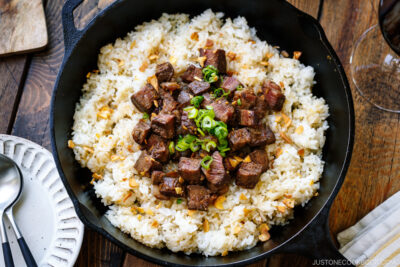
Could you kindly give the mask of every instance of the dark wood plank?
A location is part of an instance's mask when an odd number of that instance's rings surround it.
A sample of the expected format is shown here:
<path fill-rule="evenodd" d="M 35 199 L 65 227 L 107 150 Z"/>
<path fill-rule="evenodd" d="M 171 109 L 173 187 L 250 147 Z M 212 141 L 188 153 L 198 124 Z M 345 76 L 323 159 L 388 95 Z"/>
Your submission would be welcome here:
<path fill-rule="evenodd" d="M 27 63 L 27 55 L 22 55 L 20 56 L 16 56 L 1 58 L 0 61 L 0 116 L 0 133 L 10 133 L 15 113 L 18 106 L 19 98 L 22 87 L 22 82 L 24 75 Z"/>
<path fill-rule="evenodd" d="M 64 50 L 61 20 L 61 10 L 64 0 L 55 0 L 47 2 L 45 9 L 46 16 L 49 35 L 49 45 L 46 51 L 34 55 L 32 59 L 30 67 L 28 71 L 24 88 L 12 132 L 15 135 L 29 139 L 50 149 L 49 124 L 49 107 L 52 89 L 62 60 Z M 86 229 L 84 242 L 77 262 L 77 266 L 120 266 L 124 253 L 121 249 L 95 232 Z M 89 13 L 89 10 L 81 9 L 82 13 Z M 99 4 L 104 6 L 105 1 L 101 1 Z M 96 7 L 97 11 L 101 10 L 97 5 Z"/>
<path fill-rule="evenodd" d="M 391 195 L 400 190 L 400 183 L 398 178 L 400 174 L 399 139 L 399 115 L 382 111 L 374 107 L 364 100 L 351 83 L 356 115 L 356 129 L 355 144 L 351 164 L 345 181 L 335 201 L 330 214 L 330 226 L 334 235 L 353 224 Z M 377 17 L 368 1 L 356 0 L 351 1 L 341 0 L 325 0 L 323 12 L 321 18 L 321 22 L 327 33 L 328 38 L 340 57 L 350 81 L 349 62 L 350 53 L 357 38 L 369 27 L 377 23 Z M 375 43 L 375 48 L 385 44 Z"/>
<path fill-rule="evenodd" d="M 109 267 L 117 267 L 121 266 L 123 258 L 120 248 L 108 241 L 101 235 L 85 227 L 85 234 L 80 254 L 75 264 L 76 267 L 89 267 L 98 267 L 102 266 Z"/>

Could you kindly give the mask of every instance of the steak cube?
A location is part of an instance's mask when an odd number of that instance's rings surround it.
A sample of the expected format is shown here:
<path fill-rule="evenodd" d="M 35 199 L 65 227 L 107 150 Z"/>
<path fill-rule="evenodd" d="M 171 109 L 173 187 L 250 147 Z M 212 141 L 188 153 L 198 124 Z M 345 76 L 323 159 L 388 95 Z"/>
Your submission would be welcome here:
<path fill-rule="evenodd" d="M 218 151 L 215 151 L 212 155 L 212 157 L 213 161 L 212 161 L 208 170 L 203 167 L 202 166 L 202 171 L 206 177 L 209 183 L 210 183 L 217 186 L 221 186 L 229 181 L 229 176 L 226 174 L 223 162 L 223 158 L 222 157 Z"/>
<path fill-rule="evenodd" d="M 179 104 L 179 107 L 182 108 L 188 105 L 190 105 L 190 102 L 193 96 L 193 95 L 190 94 L 188 90 L 181 90 L 178 96 L 177 100 Z"/>
<path fill-rule="evenodd" d="M 157 92 L 152 85 L 148 83 L 144 86 L 137 92 L 132 95 L 131 97 L 131 101 L 139 111 L 149 113 L 153 107 L 154 101 L 158 99 L 158 94 Z"/>
<path fill-rule="evenodd" d="M 219 101 L 217 102 L 212 102 L 211 105 L 213 108 L 215 114 L 215 118 L 225 123 L 227 123 L 230 121 L 234 114 L 235 110 L 233 106 L 225 101 Z"/>
<path fill-rule="evenodd" d="M 230 147 L 232 150 L 233 151 L 239 150 L 247 145 L 251 142 L 251 137 L 249 132 L 247 128 L 242 128 L 240 129 L 231 131 L 228 136 Z"/>
<path fill-rule="evenodd" d="M 154 185 L 152 185 L 152 190 L 153 194 L 157 199 L 162 200 L 168 200 L 169 198 L 169 196 L 167 196 L 161 193 L 159 189 L 159 187 L 160 186 L 152 184 Z"/>
<path fill-rule="evenodd" d="M 257 97 L 252 90 L 248 89 L 248 90 L 239 91 L 235 91 L 234 97 L 233 100 L 237 102 L 237 108 L 242 109 L 254 109 L 252 108 L 256 105 Z M 240 102 L 239 100 L 240 98 Z"/>
<path fill-rule="evenodd" d="M 251 189 L 255 187 L 259 180 L 260 176 L 262 172 L 262 166 L 259 164 L 251 162 L 247 163 L 242 163 L 236 174 L 236 184 L 244 188 Z"/>
<path fill-rule="evenodd" d="M 160 193 L 166 196 L 179 197 L 184 195 L 184 190 L 183 186 L 179 183 L 179 179 L 177 178 L 168 177 L 164 177 L 162 182 L 159 186 L 159 189 Z"/>
<path fill-rule="evenodd" d="M 163 180 L 163 176 L 164 178 L 166 174 L 162 171 L 155 170 L 151 173 L 151 177 L 152 183 L 153 185 L 157 185 L 161 183 Z"/>
<path fill-rule="evenodd" d="M 209 182 L 207 182 L 207 186 L 212 193 L 215 194 L 222 195 L 228 192 L 229 190 L 229 184 L 223 184 L 219 186 L 217 186 Z"/>
<path fill-rule="evenodd" d="M 221 88 L 223 88 L 225 92 L 230 92 L 232 94 L 240 84 L 239 80 L 234 77 L 230 77 L 229 76 L 225 77 L 221 85 Z"/>
<path fill-rule="evenodd" d="M 206 58 L 204 65 L 205 67 L 211 65 L 215 67 L 221 73 L 226 73 L 226 69 L 227 63 L 225 53 L 225 51 L 221 49 L 214 50 L 212 49 L 202 49 L 201 47 L 200 51 L 200 55 L 201 57 L 205 56 Z"/>
<path fill-rule="evenodd" d="M 257 125 L 257 121 L 256 116 L 254 111 L 250 110 L 245 110 L 241 109 L 243 110 L 238 110 L 238 113 L 239 125 L 244 126 L 253 126 Z"/>
<path fill-rule="evenodd" d="M 186 187 L 188 192 L 187 197 L 188 209 L 193 210 L 198 210 L 207 211 L 208 207 L 211 203 L 211 191 L 205 187 L 204 186 L 196 185 L 190 185 Z"/>
<path fill-rule="evenodd" d="M 168 161 L 169 157 L 169 151 L 167 141 L 155 134 L 152 134 L 148 140 L 147 144 L 147 148 L 148 152 L 151 156 L 153 158 L 161 162 L 165 162 Z"/>
<path fill-rule="evenodd" d="M 266 81 L 268 82 L 264 82 L 262 90 L 264 91 L 265 98 L 268 104 L 270 109 L 277 111 L 281 110 L 285 101 L 285 96 L 282 92 L 281 88 L 275 83 L 271 81 Z"/>
<path fill-rule="evenodd" d="M 151 157 L 146 151 L 142 151 L 141 155 L 139 157 L 135 163 L 134 167 L 140 175 L 145 176 L 149 176 L 152 170 L 161 170 L 162 168 L 162 164 L 157 161 L 151 158 Z"/>
<path fill-rule="evenodd" d="M 170 113 L 177 108 L 178 104 L 179 103 L 175 101 L 173 97 L 169 92 L 162 90 L 160 90 L 161 97 L 163 101 L 162 105 L 162 109 L 161 112 L 169 114 Z"/>
<path fill-rule="evenodd" d="M 136 125 L 132 133 L 132 136 L 135 142 L 139 144 L 143 144 L 150 133 L 151 129 L 151 127 L 149 123 L 143 120 L 139 120 L 139 121 Z"/>
<path fill-rule="evenodd" d="M 262 166 L 262 172 L 265 172 L 269 167 L 268 153 L 264 150 L 256 150 L 249 154 L 251 161 Z"/>
<path fill-rule="evenodd" d="M 204 108 L 205 108 L 210 105 L 214 102 L 212 98 L 210 93 L 206 92 L 208 93 L 203 94 L 204 99 L 203 100 L 201 104 L 201 107 Z"/>
<path fill-rule="evenodd" d="M 186 133 L 195 134 L 196 132 L 196 128 L 197 128 L 195 123 L 194 120 L 188 118 L 188 111 L 184 110 L 182 111 L 181 122 L 181 134 L 188 134 Z"/>
<path fill-rule="evenodd" d="M 196 80 L 202 80 L 203 78 L 203 74 L 201 69 L 193 65 L 190 65 L 187 70 L 183 73 L 181 77 L 184 82 L 189 83 L 190 83 Z M 197 79 L 195 78 L 196 76 L 197 78 Z"/>
<path fill-rule="evenodd" d="M 210 87 L 210 84 L 207 82 L 200 81 L 194 80 L 196 81 L 191 82 L 188 86 L 191 91 L 196 95 L 199 95 L 204 93 L 208 91 Z"/>
<path fill-rule="evenodd" d="M 164 62 L 166 63 L 158 64 L 156 67 L 156 72 L 155 74 L 157 78 L 159 83 L 166 82 L 170 81 L 174 74 L 174 69 L 170 62 Z"/>
<path fill-rule="evenodd" d="M 174 115 L 167 114 L 161 113 L 154 117 L 151 122 L 151 127 L 154 133 L 155 133 L 166 139 L 170 139 L 174 137 L 175 131 L 174 127 L 175 117 Z"/>
<path fill-rule="evenodd" d="M 254 128 L 248 128 L 250 135 L 251 139 L 250 146 L 256 147 L 257 146 L 266 146 L 264 145 L 275 143 L 276 139 L 274 134 L 268 125 L 264 125 Z"/>
<path fill-rule="evenodd" d="M 190 184 L 200 184 L 201 182 L 201 166 L 200 164 L 201 160 L 199 159 L 193 158 L 181 157 L 179 161 L 178 168 L 179 173 L 182 178 L 187 182 Z"/>
<path fill-rule="evenodd" d="M 269 110 L 269 106 L 265 98 L 265 95 L 263 94 L 257 96 L 256 104 L 254 108 L 255 113 L 258 120 L 262 120 L 266 115 L 267 111 Z"/>

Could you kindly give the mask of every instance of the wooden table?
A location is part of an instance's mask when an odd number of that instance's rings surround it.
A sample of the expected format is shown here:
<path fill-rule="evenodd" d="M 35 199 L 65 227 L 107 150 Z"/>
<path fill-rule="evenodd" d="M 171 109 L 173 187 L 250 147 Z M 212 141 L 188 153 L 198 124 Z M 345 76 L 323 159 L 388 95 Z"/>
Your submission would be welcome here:
<path fill-rule="evenodd" d="M 400 189 L 400 164 L 400 138 L 399 125 L 400 115 L 381 111 L 375 108 L 365 101 L 353 87 L 352 91 L 355 105 L 356 123 L 355 145 L 351 163 L 346 179 L 335 201 L 330 214 L 330 228 L 334 235 L 353 224 L 379 204 Z M 0 59 L 0 133 L 6 133 L 26 138 L 50 149 L 49 120 L 49 107 L 52 90 L 63 56 L 63 39 L 61 21 L 61 11 L 63 0 L 44 1 L 49 37 L 49 46 L 45 51 L 34 54 L 9 57 Z M 349 75 L 349 56 L 355 40 L 368 28 L 378 21 L 369 1 L 361 0 L 290 0 L 289 2 L 318 19 L 324 28 L 328 38 L 338 54 Z M 123 252 L 122 250 L 93 231 L 86 229 L 83 245 L 76 266 L 155 266 Z M 75 12 L 76 25 L 81 27 L 112 1 L 108 0 L 87 0 Z M 261 266 L 310 266 L 313 261 L 298 255 L 276 255 L 254 265 Z"/>

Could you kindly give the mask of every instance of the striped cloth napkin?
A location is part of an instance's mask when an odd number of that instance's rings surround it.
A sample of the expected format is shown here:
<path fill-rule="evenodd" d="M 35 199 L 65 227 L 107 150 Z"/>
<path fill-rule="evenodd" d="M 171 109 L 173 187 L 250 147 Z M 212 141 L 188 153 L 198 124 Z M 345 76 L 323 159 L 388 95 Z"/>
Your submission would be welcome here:
<path fill-rule="evenodd" d="M 366 266 L 370 267 L 381 266 L 389 267 L 396 266 L 400 266 L 400 192 L 397 192 L 354 225 L 338 234 L 337 238 L 340 244 L 340 252 L 355 265 L 359 266 Z"/>

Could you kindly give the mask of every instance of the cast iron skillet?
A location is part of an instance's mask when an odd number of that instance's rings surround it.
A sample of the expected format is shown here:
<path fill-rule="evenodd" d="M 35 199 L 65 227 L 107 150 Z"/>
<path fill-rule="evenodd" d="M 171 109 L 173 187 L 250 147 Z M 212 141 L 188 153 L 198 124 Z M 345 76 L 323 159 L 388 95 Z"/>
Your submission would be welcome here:
<path fill-rule="evenodd" d="M 321 27 L 315 19 L 281 0 L 183 0 L 161 1 L 156 0 L 134 1 L 117 1 L 101 13 L 83 30 L 77 30 L 74 25 L 73 11 L 83 0 L 68 0 L 62 11 L 62 19 L 64 28 L 65 54 L 52 96 L 51 111 L 51 135 L 53 152 L 58 170 L 75 207 L 77 214 L 86 226 L 100 233 L 130 253 L 159 264 L 172 265 L 230 266 L 248 264 L 278 252 L 298 253 L 317 259 L 337 259 L 336 264 L 349 264 L 337 250 L 330 236 L 328 224 L 329 209 L 343 182 L 350 160 L 353 145 L 354 125 L 354 113 L 351 93 L 345 74 L 337 56 L 327 40 Z M 200 255 L 188 256 L 182 253 L 173 253 L 166 249 L 152 249 L 141 244 L 111 225 L 103 215 L 106 209 L 94 195 L 93 191 L 89 186 L 84 190 L 82 185 L 87 185 L 91 178 L 90 172 L 86 169 L 81 168 L 74 158 L 73 152 L 67 146 L 67 142 L 71 137 L 71 130 L 75 105 L 81 95 L 81 90 L 87 72 L 97 68 L 96 63 L 100 47 L 113 41 L 118 37 L 123 37 L 137 25 L 149 20 L 159 18 L 163 12 L 172 13 L 182 12 L 194 15 L 199 14 L 209 7 L 216 11 L 222 11 L 228 16 L 233 18 L 239 15 L 246 17 L 250 26 L 256 27 L 259 38 L 288 51 L 303 51 L 301 61 L 315 68 L 317 83 L 313 90 L 316 95 L 324 97 L 330 108 L 329 127 L 323 157 L 325 165 L 318 197 L 313 199 L 303 208 L 296 208 L 294 220 L 284 227 L 274 227 L 271 231 L 271 240 L 265 243 L 260 243 L 252 249 L 240 252 L 232 252 L 224 257 L 204 257 Z"/>

